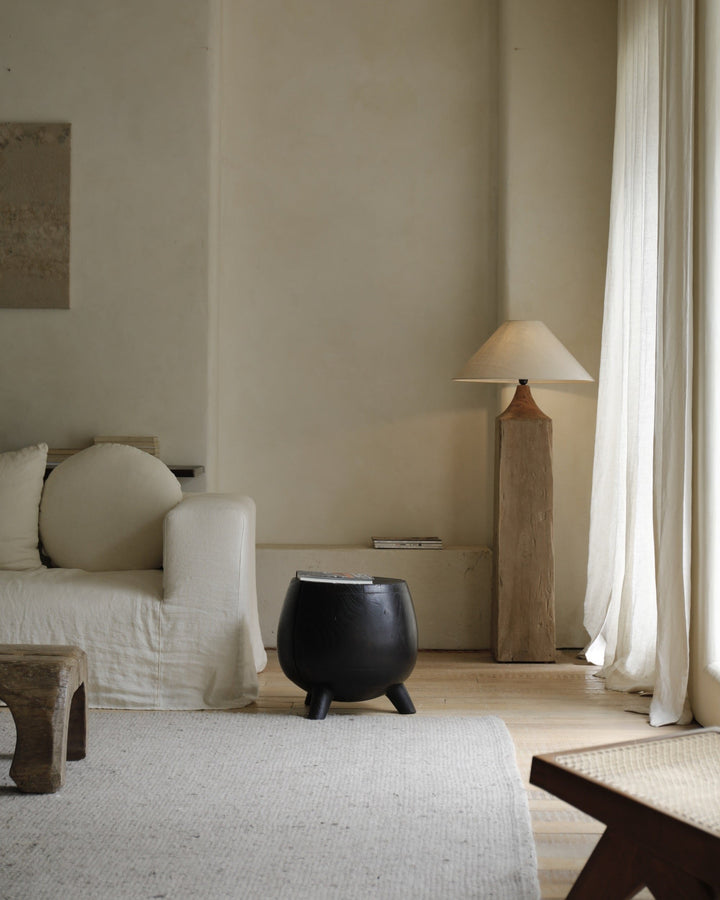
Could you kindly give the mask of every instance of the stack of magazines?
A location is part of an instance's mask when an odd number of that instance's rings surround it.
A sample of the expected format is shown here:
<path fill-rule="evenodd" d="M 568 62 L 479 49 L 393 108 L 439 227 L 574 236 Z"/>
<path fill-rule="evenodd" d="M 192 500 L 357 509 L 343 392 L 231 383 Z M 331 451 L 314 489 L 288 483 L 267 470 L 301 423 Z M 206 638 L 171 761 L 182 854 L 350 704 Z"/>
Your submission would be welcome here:
<path fill-rule="evenodd" d="M 442 549 L 442 539 L 436 537 L 410 537 L 406 538 L 372 537 L 373 547 L 377 549 Z"/>

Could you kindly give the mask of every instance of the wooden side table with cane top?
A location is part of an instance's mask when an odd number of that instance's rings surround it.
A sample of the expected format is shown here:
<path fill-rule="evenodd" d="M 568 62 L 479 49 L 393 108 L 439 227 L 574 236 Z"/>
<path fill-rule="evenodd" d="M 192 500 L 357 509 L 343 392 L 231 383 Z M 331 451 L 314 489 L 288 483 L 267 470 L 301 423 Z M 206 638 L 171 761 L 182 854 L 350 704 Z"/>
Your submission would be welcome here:
<path fill-rule="evenodd" d="M 0 645 L 0 699 L 7 704 L 15 721 L 17 740 L 10 775 L 20 790 L 27 793 L 53 793 L 65 784 L 65 759 L 76 760 L 86 757 L 87 701 L 86 694 L 87 668 L 86 653 L 77 647 L 40 645 Z"/>
<path fill-rule="evenodd" d="M 626 900 L 646 885 L 657 900 L 707 900 L 720 897 L 720 728 L 707 728 L 669 736 L 533 757 L 530 782 L 548 791 L 608 826 L 569 894 L 567 900 Z"/>

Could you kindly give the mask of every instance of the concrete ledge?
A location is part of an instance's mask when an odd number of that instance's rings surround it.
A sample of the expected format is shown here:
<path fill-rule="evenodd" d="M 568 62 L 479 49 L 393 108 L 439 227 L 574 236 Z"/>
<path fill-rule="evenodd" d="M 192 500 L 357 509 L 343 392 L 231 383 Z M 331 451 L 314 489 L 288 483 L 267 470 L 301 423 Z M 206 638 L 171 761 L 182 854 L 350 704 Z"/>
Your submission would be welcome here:
<path fill-rule="evenodd" d="M 490 611 L 492 568 L 492 553 L 489 548 L 477 546 L 448 547 L 441 550 L 379 550 L 361 546 L 283 545 L 259 544 L 257 548 L 257 588 L 262 636 L 266 647 L 276 647 L 277 626 L 288 584 L 298 569 L 338 572 L 359 572 L 376 576 L 400 578 L 406 581 L 412 594 L 418 625 L 419 645 L 421 649 L 487 649 L 490 645 Z"/>

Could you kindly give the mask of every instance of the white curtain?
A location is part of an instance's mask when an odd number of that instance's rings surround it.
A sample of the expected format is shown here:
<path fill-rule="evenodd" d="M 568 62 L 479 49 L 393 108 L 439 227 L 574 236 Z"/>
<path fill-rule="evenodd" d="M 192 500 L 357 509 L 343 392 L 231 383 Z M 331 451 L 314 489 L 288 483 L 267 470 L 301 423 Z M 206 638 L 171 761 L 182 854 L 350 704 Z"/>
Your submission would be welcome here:
<path fill-rule="evenodd" d="M 703 725 L 720 725 L 720 552 L 720 469 L 717 462 L 720 457 L 720 267 L 720 0 L 697 0 L 697 86 L 696 255 L 695 278 L 696 312 L 696 401 L 694 491 L 693 577 L 691 683 L 693 713 Z"/>
<path fill-rule="evenodd" d="M 611 211 L 593 483 L 585 625 L 591 637 L 585 656 L 600 666 L 610 689 L 654 691 L 650 720 L 655 725 L 689 719 L 687 700 L 689 653 L 692 442 L 693 216 L 694 0 L 621 0 L 619 6 L 618 75 Z"/>

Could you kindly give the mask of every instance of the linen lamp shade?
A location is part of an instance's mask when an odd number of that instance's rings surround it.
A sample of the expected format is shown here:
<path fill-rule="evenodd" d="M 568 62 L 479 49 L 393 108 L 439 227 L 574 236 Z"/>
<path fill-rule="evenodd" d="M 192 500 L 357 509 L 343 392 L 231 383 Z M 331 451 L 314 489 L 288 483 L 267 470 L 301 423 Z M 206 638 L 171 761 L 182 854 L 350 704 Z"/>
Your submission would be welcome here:
<path fill-rule="evenodd" d="M 502 324 L 470 359 L 454 380 L 502 383 L 512 383 L 519 380 L 537 383 L 546 383 L 576 381 L 593 381 L 592 377 L 541 321 L 511 320 Z"/>

